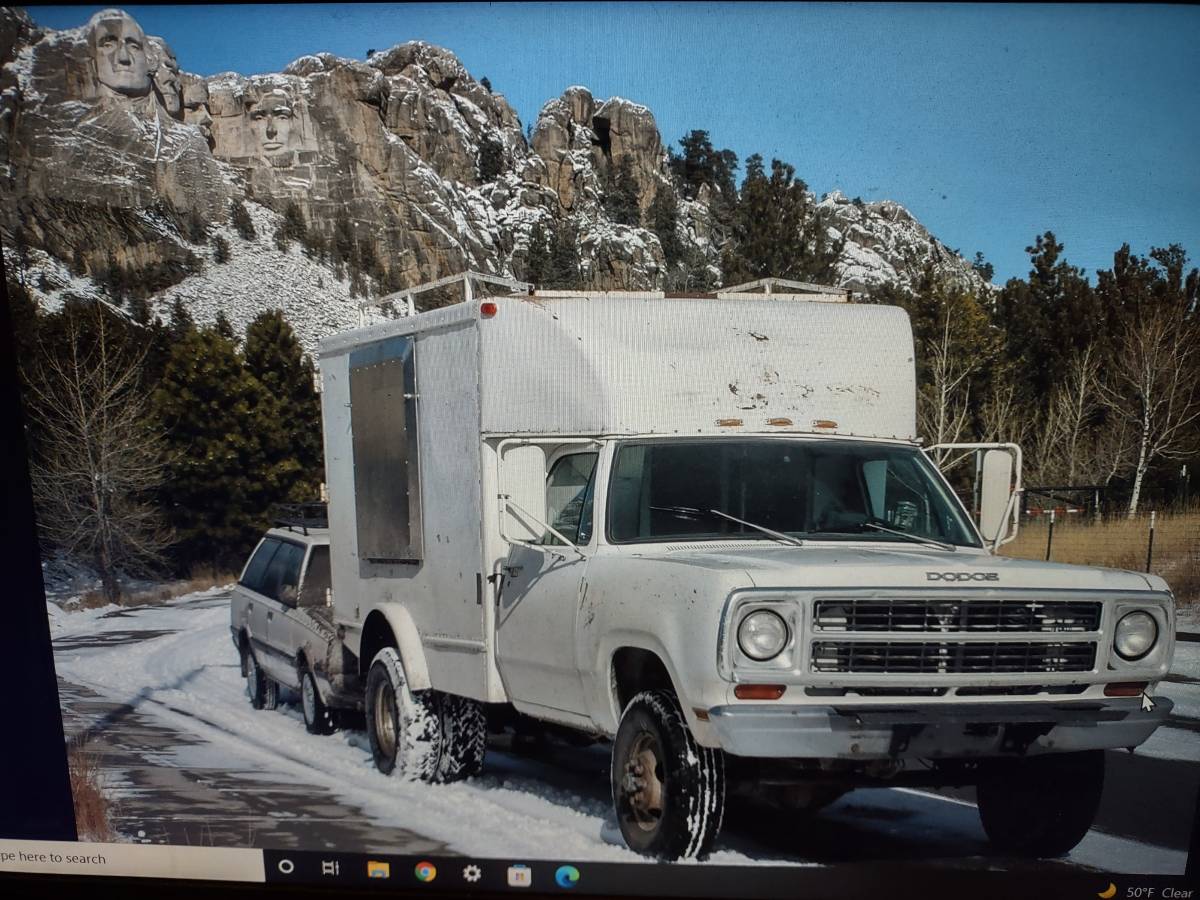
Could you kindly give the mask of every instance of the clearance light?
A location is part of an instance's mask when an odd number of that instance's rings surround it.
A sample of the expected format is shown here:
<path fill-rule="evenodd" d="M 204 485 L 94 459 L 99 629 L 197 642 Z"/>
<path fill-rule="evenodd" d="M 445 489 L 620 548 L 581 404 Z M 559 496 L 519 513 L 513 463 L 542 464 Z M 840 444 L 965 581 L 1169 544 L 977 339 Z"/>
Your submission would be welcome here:
<path fill-rule="evenodd" d="M 786 685 L 766 684 L 739 684 L 734 688 L 735 697 L 744 700 L 776 700 L 782 697 L 786 689 Z"/>
<path fill-rule="evenodd" d="M 498 305 L 494 302 L 487 301 L 480 304 L 480 312 L 481 318 L 493 318 L 498 312 Z"/>
<path fill-rule="evenodd" d="M 822 419 L 812 420 L 812 427 L 816 429 L 837 429 L 838 425 L 837 421 Z"/>
<path fill-rule="evenodd" d="M 743 425 L 743 420 L 739 418 L 728 418 L 726 419 L 721 419 L 717 420 L 716 425 L 723 427 L 737 427 Z"/>
<path fill-rule="evenodd" d="M 771 426 L 789 427 L 794 424 L 790 418 L 782 417 L 768 419 L 767 424 Z"/>
<path fill-rule="evenodd" d="M 1133 682 L 1131 683 L 1111 683 L 1106 685 L 1104 691 L 1104 695 L 1110 697 L 1133 697 L 1140 696 L 1148 687 L 1148 682 Z"/>

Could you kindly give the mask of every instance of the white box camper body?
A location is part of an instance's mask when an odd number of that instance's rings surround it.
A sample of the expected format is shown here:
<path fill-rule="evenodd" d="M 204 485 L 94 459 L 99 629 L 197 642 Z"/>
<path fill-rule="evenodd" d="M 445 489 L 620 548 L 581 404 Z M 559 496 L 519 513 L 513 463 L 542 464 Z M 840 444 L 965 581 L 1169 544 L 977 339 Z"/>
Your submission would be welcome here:
<path fill-rule="evenodd" d="M 430 686 L 476 699 L 497 702 L 507 700 L 496 662 L 493 576 L 511 548 L 502 537 L 496 450 L 515 438 L 558 437 L 564 447 L 581 439 L 627 436 L 821 433 L 910 442 L 915 436 L 915 388 L 912 336 L 907 316 L 900 308 L 840 302 L 840 293 L 669 298 L 657 293 L 575 293 L 571 294 L 483 298 L 495 312 L 484 316 L 481 302 L 463 303 L 324 339 L 320 354 L 335 623 L 343 627 L 345 646 L 358 656 L 365 623 L 373 610 L 384 610 L 394 631 L 409 633 L 409 655 L 422 652 Z M 359 506 L 377 490 L 356 484 L 352 372 L 362 373 L 406 348 L 415 362 L 413 398 L 394 387 L 374 395 L 370 412 L 360 403 L 361 417 L 415 415 L 406 432 L 418 451 L 408 465 L 410 525 L 421 546 L 411 559 L 366 554 L 360 544 Z"/>

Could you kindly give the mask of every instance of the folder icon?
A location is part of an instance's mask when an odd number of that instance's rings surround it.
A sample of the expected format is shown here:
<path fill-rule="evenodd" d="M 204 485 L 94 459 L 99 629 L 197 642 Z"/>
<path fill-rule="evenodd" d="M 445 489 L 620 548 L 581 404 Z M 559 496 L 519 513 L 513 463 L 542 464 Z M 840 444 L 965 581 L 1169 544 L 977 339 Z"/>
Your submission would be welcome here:
<path fill-rule="evenodd" d="M 367 873 L 369 878 L 380 878 L 385 879 L 390 877 L 390 865 L 388 862 L 374 861 L 368 861 L 367 866 Z"/>

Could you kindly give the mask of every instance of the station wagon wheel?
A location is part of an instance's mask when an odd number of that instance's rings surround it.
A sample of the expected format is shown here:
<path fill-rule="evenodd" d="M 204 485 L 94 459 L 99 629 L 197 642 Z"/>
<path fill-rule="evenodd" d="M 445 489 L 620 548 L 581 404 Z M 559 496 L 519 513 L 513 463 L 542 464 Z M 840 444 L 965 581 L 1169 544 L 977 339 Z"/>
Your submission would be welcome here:
<path fill-rule="evenodd" d="M 312 670 L 305 664 L 300 667 L 300 686 L 302 713 L 307 730 L 313 734 L 329 734 L 336 730 L 336 724 L 333 713 L 321 699 Z"/>
<path fill-rule="evenodd" d="M 278 701 L 278 685 L 264 673 L 258 664 L 252 648 L 245 646 L 243 652 L 247 694 L 253 709 L 275 709 Z"/>
<path fill-rule="evenodd" d="M 675 694 L 663 689 L 638 693 L 625 707 L 613 745 L 611 776 L 614 807 L 622 837 L 632 850 L 662 859 L 703 858 L 711 850 L 721 826 L 725 801 L 724 760 L 720 750 L 700 746 L 691 734 Z"/>

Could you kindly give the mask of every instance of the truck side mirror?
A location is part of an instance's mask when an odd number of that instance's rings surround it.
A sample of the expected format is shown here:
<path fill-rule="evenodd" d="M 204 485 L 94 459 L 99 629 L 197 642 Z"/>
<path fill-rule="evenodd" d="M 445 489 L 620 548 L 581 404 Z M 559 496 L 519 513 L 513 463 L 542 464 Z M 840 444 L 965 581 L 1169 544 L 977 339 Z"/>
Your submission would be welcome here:
<path fill-rule="evenodd" d="M 979 529 L 985 541 L 995 546 L 1006 538 L 1009 531 L 1010 503 L 1013 487 L 1014 456 L 1005 450 L 991 449 L 984 452 L 980 480 Z"/>
<path fill-rule="evenodd" d="M 501 495 L 507 495 L 518 506 L 540 521 L 546 518 L 546 459 L 544 449 L 538 445 L 523 444 L 504 448 L 499 461 L 499 486 Z M 501 523 L 501 536 L 506 540 L 514 542 L 528 542 L 540 540 L 543 536 L 542 527 L 505 503 L 502 508 Z"/>

